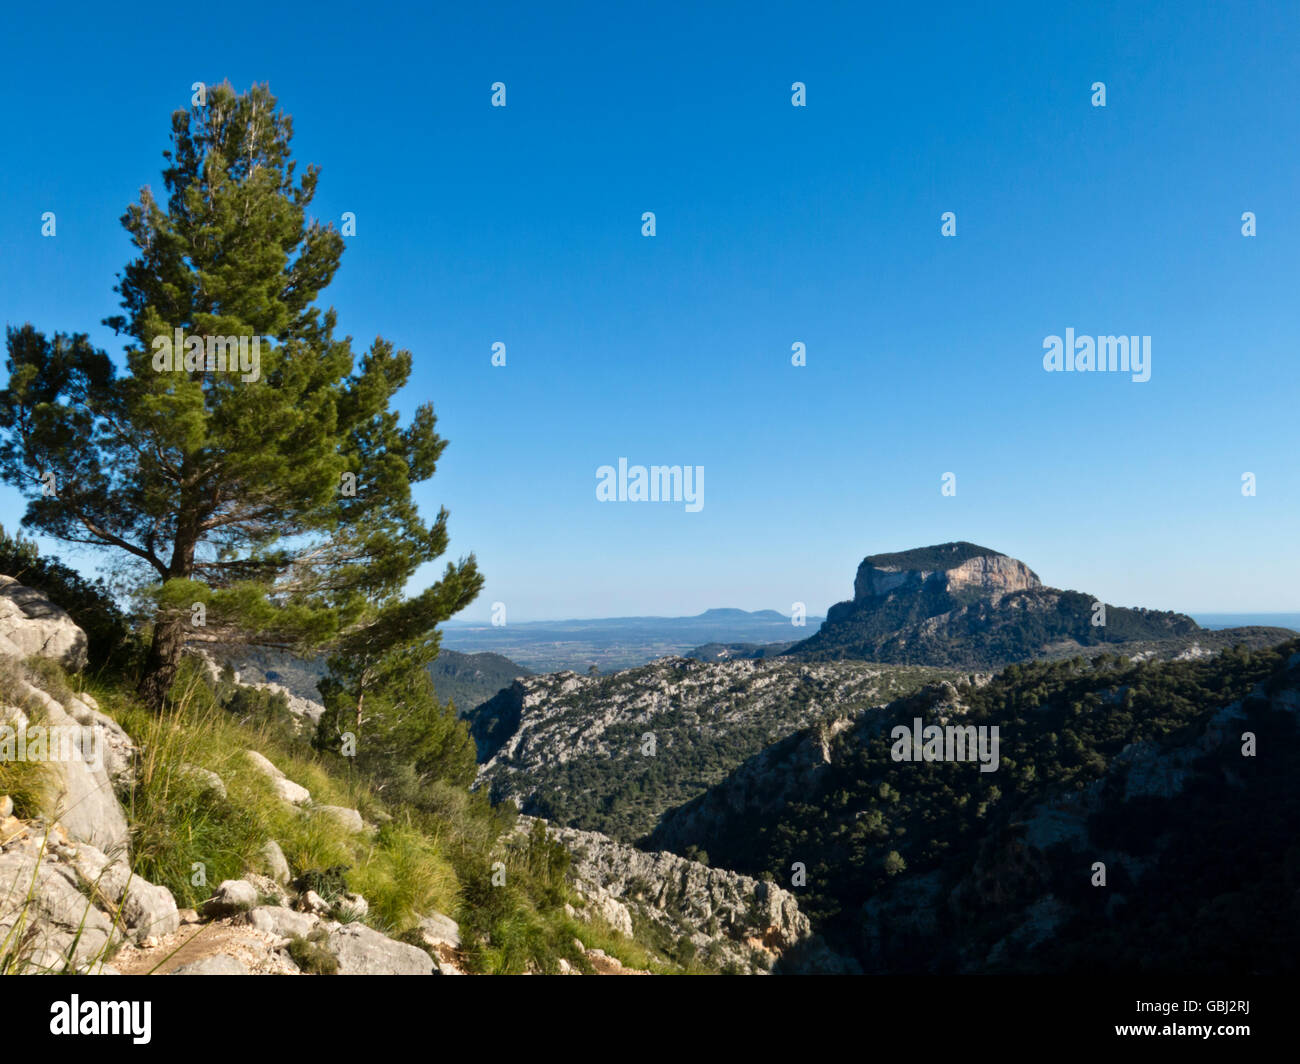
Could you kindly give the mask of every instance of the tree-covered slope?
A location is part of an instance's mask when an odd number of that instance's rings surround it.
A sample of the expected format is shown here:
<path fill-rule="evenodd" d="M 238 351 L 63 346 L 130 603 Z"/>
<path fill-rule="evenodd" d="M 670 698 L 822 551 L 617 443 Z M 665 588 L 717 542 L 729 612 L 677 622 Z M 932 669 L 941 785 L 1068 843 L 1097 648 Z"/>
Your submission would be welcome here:
<path fill-rule="evenodd" d="M 516 679 L 533 675 L 532 671 L 501 655 L 489 652 L 466 654 L 443 649 L 427 667 L 441 701 L 453 701 L 459 714 L 464 716 L 508 686 Z"/>
<path fill-rule="evenodd" d="M 648 844 L 678 852 L 706 850 L 714 863 L 789 885 L 796 862 L 807 868 L 799 902 L 834 949 L 856 957 L 866 971 L 1145 971 L 1206 973 L 1295 971 L 1300 939 L 1300 848 L 1294 830 L 1300 804 L 1294 769 L 1300 757 L 1300 640 L 1265 650 L 1238 649 L 1195 661 L 1134 663 L 1113 656 L 1011 666 L 984 687 L 941 685 L 880 709 L 818 724 L 757 756 L 709 793 L 664 816 Z M 987 773 L 968 761 L 893 761 L 891 728 L 917 719 L 1000 728 L 1000 767 Z"/>
<path fill-rule="evenodd" d="M 784 659 L 706 662 L 681 658 L 668 658 L 609 676 L 584 677 L 568 671 L 523 679 L 476 709 L 469 717 L 481 764 L 477 787 L 489 789 L 495 801 L 511 796 L 527 812 L 566 826 L 603 832 L 626 842 L 650 831 L 660 814 L 702 792 L 764 746 L 815 721 L 858 707 L 878 705 L 951 673 L 913 667 L 870 666 L 854 662 L 809 665 Z"/>

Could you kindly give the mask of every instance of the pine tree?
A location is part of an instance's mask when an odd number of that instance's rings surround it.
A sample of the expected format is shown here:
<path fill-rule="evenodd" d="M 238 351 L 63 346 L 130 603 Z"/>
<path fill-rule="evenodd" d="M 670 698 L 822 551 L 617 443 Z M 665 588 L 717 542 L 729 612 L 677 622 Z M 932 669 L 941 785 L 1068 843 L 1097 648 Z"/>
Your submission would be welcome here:
<path fill-rule="evenodd" d="M 341 261 L 343 237 L 307 214 L 319 179 L 314 166 L 297 175 L 290 154 L 292 122 L 263 85 L 240 95 L 225 84 L 208 90 L 206 103 L 174 114 L 165 174 L 165 205 L 146 187 L 122 220 L 139 253 L 118 278 L 123 313 L 105 321 L 127 340 L 123 372 L 82 334 L 45 336 L 30 326 L 7 330 L 9 380 L 0 397 L 0 472 L 30 497 L 24 524 L 61 540 L 113 549 L 133 565 L 154 619 L 140 690 L 151 708 L 162 707 L 187 640 L 241 640 L 276 646 L 331 645 L 366 631 L 384 635 L 383 652 L 392 661 L 401 640 L 413 640 L 415 658 L 436 653 L 435 625 L 469 604 L 482 584 L 472 555 L 448 566 L 440 582 L 408 606 L 401 590 L 418 566 L 441 556 L 448 543 L 446 510 L 427 525 L 411 499 L 411 485 L 429 479 L 444 448 L 430 404 L 421 405 L 405 428 L 388 404 L 410 375 L 411 356 L 379 338 L 357 359 L 348 338 L 335 337 L 336 312 L 316 306 Z"/>

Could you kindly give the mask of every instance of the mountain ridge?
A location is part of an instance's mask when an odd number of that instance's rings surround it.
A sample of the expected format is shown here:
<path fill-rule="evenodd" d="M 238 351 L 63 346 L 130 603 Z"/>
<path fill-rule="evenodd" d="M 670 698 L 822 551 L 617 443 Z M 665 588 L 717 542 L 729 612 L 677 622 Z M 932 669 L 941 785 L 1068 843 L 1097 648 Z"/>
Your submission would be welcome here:
<path fill-rule="evenodd" d="M 975 669 L 998 668 L 1018 661 L 1126 648 L 1159 656 L 1175 656 L 1195 640 L 1220 649 L 1241 640 L 1256 647 L 1282 641 L 1291 635 L 1286 629 L 1229 629 L 1211 634 L 1186 613 L 1112 606 L 1082 592 L 1049 587 L 1025 563 L 989 548 L 961 541 L 869 556 L 859 565 L 854 582 L 854 598 L 832 605 L 820 630 L 783 652 L 787 656 L 812 662 L 849 659 Z"/>

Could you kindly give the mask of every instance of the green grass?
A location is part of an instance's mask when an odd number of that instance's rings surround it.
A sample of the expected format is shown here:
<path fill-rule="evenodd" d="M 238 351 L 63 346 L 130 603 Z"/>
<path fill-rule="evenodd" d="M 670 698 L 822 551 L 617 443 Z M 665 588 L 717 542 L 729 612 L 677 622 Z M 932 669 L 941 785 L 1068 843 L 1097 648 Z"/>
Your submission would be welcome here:
<path fill-rule="evenodd" d="M 133 832 L 133 873 L 170 889 L 180 907 L 199 907 L 222 881 L 265 869 L 261 850 L 269 838 L 279 842 L 294 877 L 333 881 L 339 868 L 347 890 L 363 895 L 370 907 L 363 921 L 390 936 L 411 939 L 421 917 L 436 910 L 454 917 L 462 927 L 462 959 L 471 971 L 485 973 L 558 972 L 560 957 L 581 971 L 591 967 L 572 942 L 576 936 L 632 968 L 668 972 L 687 970 L 660 951 L 623 937 L 599 921 L 578 923 L 563 911 L 572 894 L 563 877 L 568 857 L 559 845 L 513 835 L 514 806 L 491 808 L 485 796 L 437 779 L 422 784 L 418 803 L 386 806 L 349 760 L 311 749 L 306 733 L 295 735 L 292 723 L 266 714 L 228 713 L 203 669 L 192 663 L 183 668 L 168 709 L 160 715 L 146 711 L 126 682 L 95 678 L 85 684 L 104 712 L 119 722 L 139 747 L 135 785 L 121 797 Z M 245 752 L 256 749 L 312 795 L 312 803 L 354 807 L 379 828 L 355 835 L 330 818 L 284 803 Z M 39 779 L 27 765 L 0 765 L 0 793 L 12 793 L 19 808 L 30 812 L 40 807 Z M 308 971 L 325 971 L 317 945 L 304 941 L 298 947 Z M 228 794 L 224 799 L 186 767 L 205 768 L 220 777 Z M 40 687 L 72 693 L 62 673 L 42 668 Z M 493 886 L 493 862 L 505 863 L 508 886 Z"/>

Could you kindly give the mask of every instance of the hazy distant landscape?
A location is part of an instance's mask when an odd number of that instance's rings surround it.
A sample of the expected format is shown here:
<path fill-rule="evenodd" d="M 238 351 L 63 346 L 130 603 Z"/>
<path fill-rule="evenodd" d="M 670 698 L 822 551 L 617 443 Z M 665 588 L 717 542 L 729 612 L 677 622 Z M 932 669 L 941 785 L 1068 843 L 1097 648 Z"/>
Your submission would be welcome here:
<path fill-rule="evenodd" d="M 685 654 L 704 644 L 764 644 L 793 642 L 817 630 L 825 618 L 808 616 L 804 627 L 795 627 L 790 618 L 774 610 L 749 611 L 720 608 L 689 617 L 637 617 L 529 622 L 497 626 L 450 621 L 442 627 L 442 647 L 464 653 L 492 652 L 503 655 L 537 673 L 569 669 L 586 673 L 593 665 L 602 673 L 634 667 L 668 655 Z"/>
<path fill-rule="evenodd" d="M 1250 626 L 1283 627 L 1300 632 L 1300 613 L 1193 613 L 1193 618 L 1203 627 L 1214 630 Z"/>

